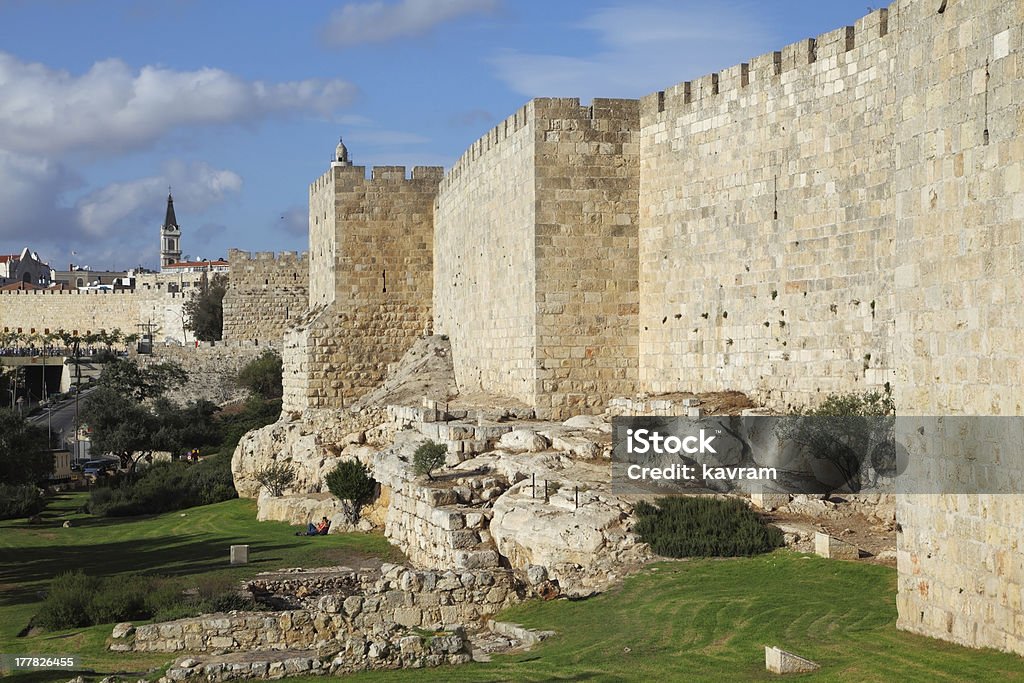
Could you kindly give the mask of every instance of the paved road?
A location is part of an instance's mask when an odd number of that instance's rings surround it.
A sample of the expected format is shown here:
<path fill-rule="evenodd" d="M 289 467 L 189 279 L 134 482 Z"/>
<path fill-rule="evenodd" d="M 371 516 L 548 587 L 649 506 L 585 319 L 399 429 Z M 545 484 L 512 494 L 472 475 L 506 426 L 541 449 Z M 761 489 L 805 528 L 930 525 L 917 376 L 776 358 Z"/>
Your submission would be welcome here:
<path fill-rule="evenodd" d="M 53 406 L 49 416 L 52 444 L 54 448 L 60 447 L 62 438 L 69 444 L 73 445 L 74 437 L 75 407 L 75 400 L 72 398 Z M 45 428 L 47 424 L 48 411 L 44 409 L 38 414 L 27 418 L 29 422 L 39 425 Z M 83 443 L 82 459 L 86 459 L 88 455 L 88 442 Z M 90 388 L 82 391 L 79 402 L 89 395 L 94 388 Z"/>

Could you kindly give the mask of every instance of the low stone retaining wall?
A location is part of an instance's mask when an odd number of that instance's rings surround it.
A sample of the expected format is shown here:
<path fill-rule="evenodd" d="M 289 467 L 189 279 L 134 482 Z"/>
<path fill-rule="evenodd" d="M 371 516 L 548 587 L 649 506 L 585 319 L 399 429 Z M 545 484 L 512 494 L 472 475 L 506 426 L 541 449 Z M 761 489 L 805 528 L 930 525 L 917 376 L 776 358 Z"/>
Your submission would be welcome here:
<path fill-rule="evenodd" d="M 179 658 L 169 668 L 161 682 L 200 680 L 209 683 L 248 678 L 273 679 L 299 675 L 335 675 L 367 670 L 391 670 L 403 668 L 418 668 L 469 663 L 472 659 L 469 642 L 461 628 L 454 631 L 426 635 L 397 633 L 366 638 L 358 636 L 347 637 L 337 641 L 332 648 L 320 648 L 316 650 L 284 650 L 273 652 L 234 653 L 212 657 L 200 656 Z"/>
<path fill-rule="evenodd" d="M 186 651 L 209 652 L 239 648 L 246 650 L 284 650 L 328 647 L 354 635 L 367 636 L 415 628 L 438 630 L 485 622 L 492 615 L 523 598 L 524 590 L 510 570 L 498 570 L 454 572 L 416 571 L 387 563 L 380 571 L 326 570 L 280 572 L 258 576 L 246 585 L 258 595 L 292 596 L 302 608 L 277 612 L 232 612 L 140 626 L 135 630 L 131 648 L 137 651 L 168 652 Z"/>
<path fill-rule="evenodd" d="M 401 432 L 392 447 L 375 455 L 373 461 L 374 476 L 389 493 L 389 502 L 385 522 L 385 534 L 392 543 L 400 547 L 414 565 L 429 568 L 480 569 L 499 566 L 499 557 L 486 529 L 490 518 L 490 510 L 482 506 L 501 495 L 508 487 L 508 482 L 500 475 L 484 472 L 477 474 L 472 472 L 446 473 L 443 480 L 432 482 L 420 480 L 413 474 L 411 464 L 416 446 L 423 441 L 423 436 L 410 432 Z"/>

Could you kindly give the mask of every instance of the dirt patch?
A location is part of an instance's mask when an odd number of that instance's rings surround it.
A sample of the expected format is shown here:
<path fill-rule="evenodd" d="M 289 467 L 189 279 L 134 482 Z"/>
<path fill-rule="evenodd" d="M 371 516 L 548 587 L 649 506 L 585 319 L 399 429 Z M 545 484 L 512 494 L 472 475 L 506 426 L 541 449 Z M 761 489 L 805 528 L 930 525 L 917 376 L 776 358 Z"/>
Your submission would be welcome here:
<path fill-rule="evenodd" d="M 790 544 L 795 550 L 814 553 L 814 532 L 823 532 L 859 548 L 868 554 L 861 560 L 895 567 L 896 526 L 894 521 L 866 515 L 861 511 L 840 503 L 829 509 L 826 515 L 816 515 L 798 512 L 785 508 L 766 514 L 766 519 L 788 533 L 799 533 L 800 539 Z"/>

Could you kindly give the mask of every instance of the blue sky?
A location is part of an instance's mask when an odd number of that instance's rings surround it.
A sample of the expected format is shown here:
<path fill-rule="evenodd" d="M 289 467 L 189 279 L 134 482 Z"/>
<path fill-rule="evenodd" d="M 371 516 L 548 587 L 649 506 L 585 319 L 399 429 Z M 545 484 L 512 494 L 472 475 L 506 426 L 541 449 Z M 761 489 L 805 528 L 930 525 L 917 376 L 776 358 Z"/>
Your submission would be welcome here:
<path fill-rule="evenodd" d="M 305 250 L 307 185 L 326 169 L 339 135 L 343 135 L 356 165 L 451 165 L 476 138 L 532 97 L 638 97 L 853 22 L 869 11 L 865 0 L 675 1 L 542 2 L 502 0 L 405 0 L 272 2 L 257 0 L 0 0 L 0 253 L 16 253 L 28 245 L 57 268 L 73 262 L 99 268 L 155 267 L 168 185 L 172 186 L 186 254 L 215 259 L 232 247 L 254 250 Z"/>

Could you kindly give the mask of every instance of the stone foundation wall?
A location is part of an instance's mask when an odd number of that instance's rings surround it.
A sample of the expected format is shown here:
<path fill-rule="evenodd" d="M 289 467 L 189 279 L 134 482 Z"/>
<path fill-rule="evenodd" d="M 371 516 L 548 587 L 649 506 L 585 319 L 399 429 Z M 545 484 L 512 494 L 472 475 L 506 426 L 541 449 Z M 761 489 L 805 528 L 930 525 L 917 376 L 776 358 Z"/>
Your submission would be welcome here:
<path fill-rule="evenodd" d="M 184 641 L 195 645 L 188 650 L 216 653 L 239 648 L 247 652 L 244 657 L 228 654 L 205 661 L 192 657 L 177 660 L 161 681 L 183 681 L 198 680 L 207 683 L 249 678 L 271 679 L 303 675 L 338 675 L 360 671 L 414 668 L 464 664 L 472 660 L 469 642 L 462 630 L 426 636 L 404 629 L 367 635 L 346 633 L 344 619 L 301 611 L 278 613 L 232 613 L 138 628 L 136 635 L 137 650 L 155 652 L 177 652 Z"/>
<path fill-rule="evenodd" d="M 385 534 L 392 543 L 400 548 L 414 565 L 419 567 L 438 568 L 452 567 L 458 570 L 497 567 L 500 561 L 487 530 L 491 510 L 459 504 L 473 498 L 472 489 L 418 481 L 412 471 L 411 458 L 415 443 L 403 448 L 399 446 L 409 462 L 402 461 L 392 449 L 375 456 L 373 464 L 374 476 L 386 490 L 389 502 L 385 520 Z M 480 478 L 476 498 L 482 502 L 481 495 L 485 489 L 491 489 L 487 496 L 498 497 L 509 485 L 499 477 Z"/>
<path fill-rule="evenodd" d="M 280 343 L 286 329 L 304 316 L 308 308 L 309 263 L 307 254 L 259 252 L 254 255 L 244 251 L 231 249 L 228 258 L 231 268 L 228 287 L 223 304 L 223 339 L 228 340 L 262 340 Z"/>

